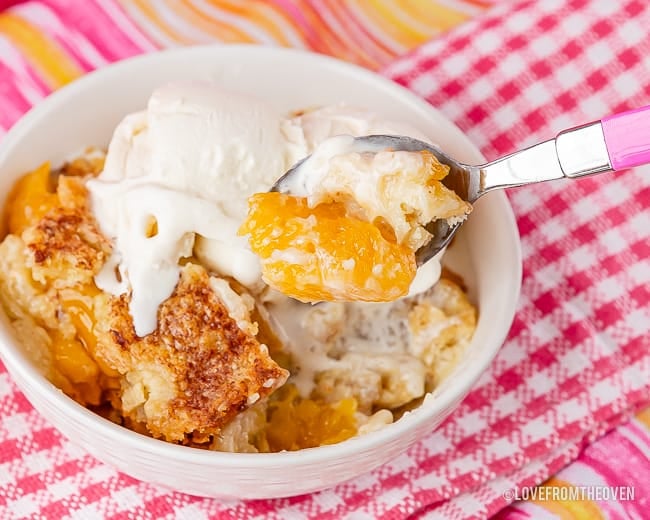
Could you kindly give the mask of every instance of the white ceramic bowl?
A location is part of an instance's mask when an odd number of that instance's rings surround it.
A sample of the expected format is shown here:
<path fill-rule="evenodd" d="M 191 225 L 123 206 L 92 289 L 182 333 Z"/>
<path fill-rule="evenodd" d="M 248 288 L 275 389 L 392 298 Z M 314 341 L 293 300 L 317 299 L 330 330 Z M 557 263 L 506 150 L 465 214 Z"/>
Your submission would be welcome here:
<path fill-rule="evenodd" d="M 464 361 L 421 407 L 380 431 L 334 445 L 288 453 L 262 454 L 238 454 L 211 452 L 174 445 L 142 436 L 112 423 L 83 408 L 54 387 L 34 368 L 12 335 L 5 315 L 1 315 L 0 336 L 2 359 L 13 378 L 32 404 L 61 432 L 101 460 L 134 477 L 195 495 L 244 498 L 265 498 L 295 495 L 327 488 L 371 470 L 391 459 L 433 430 L 459 403 L 496 355 L 511 325 L 520 286 L 521 264 L 518 233 L 508 201 L 502 193 L 492 193 L 481 200 L 463 229 L 452 253 L 454 265 L 463 274 L 480 309 L 477 331 Z M 89 145 L 106 146 L 117 123 L 129 112 L 142 108 L 153 89 L 166 81 L 192 78 L 213 80 L 226 87 L 266 99 L 285 111 L 340 101 L 374 110 L 389 119 L 408 122 L 429 136 L 460 161 L 479 163 L 484 157 L 458 129 L 424 101 L 394 83 L 365 70 L 319 55 L 281 49 L 250 46 L 211 46 L 169 51 L 128 60 L 95 72 L 54 93 L 25 116 L 0 143 L 0 195 L 3 200 L 17 177 L 46 160 L 56 163 Z"/>

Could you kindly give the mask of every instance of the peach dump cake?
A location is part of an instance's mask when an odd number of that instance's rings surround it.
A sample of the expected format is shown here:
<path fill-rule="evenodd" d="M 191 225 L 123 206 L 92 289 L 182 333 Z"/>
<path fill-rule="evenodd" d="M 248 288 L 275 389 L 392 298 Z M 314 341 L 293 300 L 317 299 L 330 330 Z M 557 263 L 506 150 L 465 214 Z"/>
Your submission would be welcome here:
<path fill-rule="evenodd" d="M 240 452 L 275 452 L 331 444 L 381 428 L 412 409 L 450 373 L 468 346 L 476 325 L 476 311 L 459 280 L 440 267 L 437 257 L 415 271 L 414 251 L 428 239 L 424 224 L 434 218 L 464 218 L 470 209 L 441 186 L 445 169 L 427 154 L 361 156 L 353 153 L 332 161 L 332 167 L 304 197 L 266 192 L 288 167 L 334 136 L 380 133 L 420 136 L 415 129 L 384 121 L 366 111 L 343 106 L 328 106 L 286 116 L 257 100 L 223 91 L 213 85 L 188 84 L 163 86 L 152 94 L 145 110 L 127 116 L 116 129 L 106 153 L 94 148 L 56 168 L 44 163 L 18 180 L 4 205 L 4 238 L 0 246 L 0 298 L 16 335 L 33 361 L 52 383 L 81 404 L 130 429 L 166 441 L 213 450 Z M 301 302 L 325 300 L 317 306 Z"/>

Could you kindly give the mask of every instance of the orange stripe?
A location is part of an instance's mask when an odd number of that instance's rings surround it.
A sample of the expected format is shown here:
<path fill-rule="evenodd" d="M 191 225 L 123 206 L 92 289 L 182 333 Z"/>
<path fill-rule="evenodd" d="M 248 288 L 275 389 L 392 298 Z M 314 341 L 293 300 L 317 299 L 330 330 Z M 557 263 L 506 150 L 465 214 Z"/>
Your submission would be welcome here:
<path fill-rule="evenodd" d="M 649 407 L 639 412 L 636 416 L 637 420 L 639 421 L 646 427 L 650 430 L 650 407 Z"/>
<path fill-rule="evenodd" d="M 486 9 L 492 7 L 496 4 L 488 0 L 487 1 L 477 0 L 465 0 L 465 2 Z"/>
<path fill-rule="evenodd" d="M 356 35 L 357 40 L 350 43 L 349 48 L 354 51 L 356 58 L 352 61 L 372 69 L 378 68 L 383 62 L 381 55 L 381 48 L 377 44 L 377 40 L 368 34 L 365 28 L 354 27 L 352 17 L 355 15 L 349 9 L 334 2 L 329 4 L 331 14 L 335 17 L 344 29 L 345 33 L 349 35 Z M 367 47 L 368 43 L 366 39 L 370 41 L 375 48 L 374 54 Z M 365 35 L 359 35 L 360 32 L 365 32 Z M 385 52 L 383 58 L 387 58 Z M 360 20 L 359 25 L 364 23 Z"/>
<path fill-rule="evenodd" d="M 182 0 L 182 7 L 184 12 L 187 16 L 181 14 L 179 9 L 179 14 L 185 18 L 188 22 L 200 28 L 220 41 L 226 42 L 247 43 L 254 43 L 257 41 L 244 31 L 233 25 L 222 21 L 204 12 L 187 0 Z M 173 5 L 179 5 L 177 1 Z"/>
<path fill-rule="evenodd" d="M 296 32 L 303 45 L 307 47 L 307 35 L 304 27 L 294 19 L 293 19 L 289 13 L 277 5 L 273 2 L 268 2 L 265 0 L 261 2 L 265 9 L 273 12 L 277 17 L 282 18 L 285 23 L 292 26 Z"/>
<path fill-rule="evenodd" d="M 35 27 L 20 17 L 7 12 L 0 15 L 0 32 L 18 48 L 51 88 L 57 88 L 75 79 L 83 74 L 82 69 L 58 46 L 56 42 L 48 38 Z"/>
<path fill-rule="evenodd" d="M 326 30 L 336 41 L 337 46 L 332 55 L 344 60 L 355 63 L 362 66 L 373 69 L 377 68 L 380 63 L 365 51 L 359 41 L 355 41 L 349 36 L 356 31 L 349 31 L 349 22 L 341 19 L 351 15 L 346 12 L 341 13 L 340 3 L 335 2 L 327 3 L 318 4 L 318 9 L 313 8 L 319 22 L 322 23 Z M 332 18 L 336 19 L 340 27 L 332 28 L 320 12 L 327 12 Z M 323 36 L 319 33 L 319 37 Z"/>
<path fill-rule="evenodd" d="M 354 57 L 345 42 L 335 33 L 334 34 L 308 0 L 299 0 L 299 9 L 307 21 L 308 26 L 306 34 L 306 41 L 312 50 L 341 58 L 348 56 Z"/>
<path fill-rule="evenodd" d="M 223 10 L 234 14 L 240 16 L 262 28 L 276 41 L 283 46 L 289 46 L 290 42 L 286 37 L 282 28 L 272 23 L 270 17 L 264 15 L 264 11 L 271 11 L 275 14 L 279 13 L 271 5 L 256 1 L 245 4 L 236 3 L 228 0 L 208 0 L 210 3 Z M 289 18 L 282 16 L 287 21 L 295 28 L 295 23 Z M 281 10 L 279 14 L 284 14 Z"/>
<path fill-rule="evenodd" d="M 159 15 L 155 8 L 152 7 L 147 0 L 120 0 L 121 3 L 127 11 L 135 4 L 145 17 L 149 19 L 157 28 L 175 42 L 185 44 L 193 42 L 180 34 L 167 24 L 164 21 Z M 156 38 L 155 34 L 151 34 L 147 31 L 151 38 Z M 146 31 L 146 26 L 142 29 Z M 163 44 L 166 42 L 158 42 Z"/>

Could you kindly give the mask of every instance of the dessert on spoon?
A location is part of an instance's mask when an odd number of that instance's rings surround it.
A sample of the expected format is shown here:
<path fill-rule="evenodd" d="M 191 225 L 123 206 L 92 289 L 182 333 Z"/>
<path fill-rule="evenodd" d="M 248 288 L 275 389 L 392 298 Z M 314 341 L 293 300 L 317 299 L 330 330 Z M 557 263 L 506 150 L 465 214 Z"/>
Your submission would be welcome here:
<path fill-rule="evenodd" d="M 436 146 L 411 137 L 390 135 L 336 136 L 321 144 L 313 153 L 296 164 L 276 182 L 269 193 L 255 194 L 249 201 L 249 216 L 239 232 L 250 234 L 251 247 L 261 258 L 266 283 L 302 301 L 392 301 L 407 294 L 417 268 L 436 256 L 448 245 L 472 209 L 472 204 L 489 191 L 563 178 L 574 178 L 641 165 L 650 162 L 650 107 L 643 107 L 561 132 L 557 137 L 482 165 L 469 165 L 458 162 Z"/>

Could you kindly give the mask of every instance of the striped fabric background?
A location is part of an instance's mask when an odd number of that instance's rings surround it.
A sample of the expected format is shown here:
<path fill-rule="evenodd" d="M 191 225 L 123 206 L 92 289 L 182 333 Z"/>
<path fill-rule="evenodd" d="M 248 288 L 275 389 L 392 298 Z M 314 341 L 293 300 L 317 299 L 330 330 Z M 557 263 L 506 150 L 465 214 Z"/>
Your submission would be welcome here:
<path fill-rule="evenodd" d="M 94 69 L 123 58 L 168 47 L 216 42 L 245 42 L 305 48 L 331 55 L 377 70 L 424 42 L 480 14 L 498 1 L 478 0 L 356 0 L 326 2 L 317 0 L 76 0 L 0 1 L 0 138 L 29 107 L 55 89 Z M 576 461 L 547 482 L 546 486 L 608 485 L 617 486 L 635 482 L 640 468 L 650 476 L 650 410 L 646 410 L 631 421 L 613 431 L 587 448 Z M 508 507 L 497 516 L 502 519 L 545 518 L 583 519 L 610 518 L 627 518 L 625 503 L 538 501 L 531 500 Z"/>
<path fill-rule="evenodd" d="M 215 42 L 259 43 L 304 48 L 338 57 L 374 69 L 387 64 L 395 57 L 481 12 L 493 2 L 485 0 L 352 0 L 345 2 L 324 2 L 317 0 L 118 0 L 43 0 L 36 2 L 17 2 L 0 17 L 0 128 L 8 128 L 29 106 L 52 90 L 93 69 L 122 58 L 167 47 Z"/>

